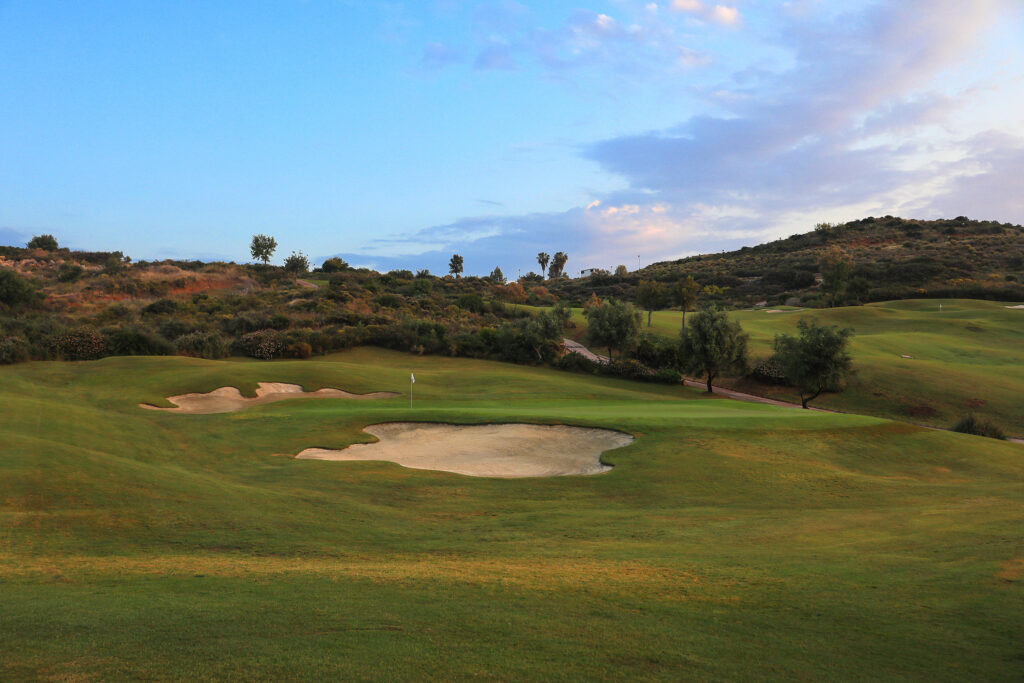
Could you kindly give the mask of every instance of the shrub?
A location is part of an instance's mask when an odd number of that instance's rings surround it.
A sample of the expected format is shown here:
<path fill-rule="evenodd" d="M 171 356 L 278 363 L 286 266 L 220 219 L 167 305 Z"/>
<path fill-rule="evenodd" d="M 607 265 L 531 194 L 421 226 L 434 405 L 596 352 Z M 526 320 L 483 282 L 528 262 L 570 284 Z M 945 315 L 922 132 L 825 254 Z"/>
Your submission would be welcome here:
<path fill-rule="evenodd" d="M 104 340 L 107 353 L 111 355 L 170 355 L 175 351 L 174 346 L 161 336 L 143 328 L 108 328 L 103 331 Z"/>
<path fill-rule="evenodd" d="M 105 340 L 102 334 L 91 326 L 82 326 L 63 335 L 58 342 L 58 347 L 61 354 L 66 360 L 93 360 L 102 356 L 106 348 Z"/>
<path fill-rule="evenodd" d="M 169 299 L 161 299 L 146 306 L 141 310 L 144 315 L 153 315 L 170 314 L 176 312 L 178 309 L 178 305 L 176 301 Z"/>
<path fill-rule="evenodd" d="M 288 356 L 295 358 L 304 359 L 309 358 L 312 354 L 312 348 L 310 344 L 306 342 L 294 342 L 289 344 L 286 350 Z"/>
<path fill-rule="evenodd" d="M 17 363 L 29 360 L 30 356 L 29 346 L 26 340 L 20 337 L 13 336 L 0 338 L 0 365 Z"/>
<path fill-rule="evenodd" d="M 1005 440 L 1006 436 L 1001 429 L 989 421 L 979 418 L 972 414 L 970 414 L 958 421 L 952 428 L 953 431 L 963 433 L 998 439 Z"/>
<path fill-rule="evenodd" d="M 11 270 L 0 269 L 0 303 L 12 307 L 33 302 L 37 298 L 36 290 L 27 279 Z"/>
<path fill-rule="evenodd" d="M 71 282 L 77 280 L 84 273 L 84 269 L 81 265 L 65 262 L 58 267 L 57 278 L 60 282 Z"/>
<path fill-rule="evenodd" d="M 757 363 L 748 375 L 752 379 L 767 384 L 784 385 L 788 384 L 787 379 L 781 365 L 774 355 Z"/>
<path fill-rule="evenodd" d="M 281 354 L 283 347 L 280 333 L 272 329 L 265 329 L 243 335 L 237 344 L 244 354 L 257 359 L 268 360 L 275 358 Z"/>
<path fill-rule="evenodd" d="M 184 355 L 209 359 L 220 359 L 226 357 L 229 352 L 229 347 L 223 337 L 214 332 L 203 332 L 199 331 L 186 334 L 179 337 L 175 340 L 174 345 L 178 352 Z"/>

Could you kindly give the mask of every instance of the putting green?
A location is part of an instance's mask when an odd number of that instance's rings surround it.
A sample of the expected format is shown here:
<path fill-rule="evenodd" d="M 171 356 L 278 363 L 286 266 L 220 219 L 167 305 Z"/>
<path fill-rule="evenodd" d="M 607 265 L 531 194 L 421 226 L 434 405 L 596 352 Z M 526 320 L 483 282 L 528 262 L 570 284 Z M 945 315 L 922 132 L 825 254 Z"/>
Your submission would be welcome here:
<path fill-rule="evenodd" d="M 599 679 L 884 678 L 1012 680 L 1019 677 L 1024 607 L 1024 447 L 861 416 L 818 413 L 706 397 L 697 390 L 634 383 L 503 364 L 360 349 L 314 361 L 219 362 L 182 358 L 111 358 L 89 363 L 34 363 L 0 368 L 0 678 L 98 679 Z M 616 429 L 637 439 L 602 456 L 614 469 L 598 476 L 497 479 L 411 469 L 387 462 L 327 462 L 289 457 L 312 445 L 335 449 L 369 441 L 366 425 L 407 421 L 470 424 L 516 422 Z M 163 397 L 233 385 L 250 397 L 261 380 L 358 391 L 406 390 L 410 371 L 416 374 L 416 403 L 406 399 L 285 401 L 224 414 L 182 416 L 138 409 L 137 403 L 164 405 Z"/>

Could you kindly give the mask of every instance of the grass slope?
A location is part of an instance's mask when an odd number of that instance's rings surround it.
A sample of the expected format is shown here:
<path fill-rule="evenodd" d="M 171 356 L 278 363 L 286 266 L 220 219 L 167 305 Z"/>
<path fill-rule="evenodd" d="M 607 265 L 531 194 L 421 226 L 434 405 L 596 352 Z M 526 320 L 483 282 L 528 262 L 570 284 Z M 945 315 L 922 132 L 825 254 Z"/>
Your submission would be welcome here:
<path fill-rule="evenodd" d="M 817 413 L 708 398 L 694 390 L 644 385 L 508 365 L 360 349 L 313 362 L 219 362 L 174 358 L 111 358 L 89 363 L 31 363 L 0 370 L 0 678 L 115 679 L 637 679 L 891 678 L 1015 680 L 1021 676 L 1024 598 L 1024 450 L 1021 446 L 857 416 Z M 605 456 L 616 468 L 604 476 L 500 480 L 405 469 L 389 463 L 299 461 L 277 455 L 368 440 L 361 426 L 406 418 L 471 423 L 502 421 L 559 422 L 619 428 L 638 436 L 634 444 Z M 404 398 L 375 401 L 313 400 L 271 404 L 228 415 L 186 416 L 140 410 L 136 403 L 231 384 L 251 393 L 257 381 L 282 381 L 359 391 L 404 390 L 414 370 L 418 404 L 412 411 Z"/>
<path fill-rule="evenodd" d="M 775 308 L 779 313 L 751 310 L 730 313 L 750 336 L 751 359 L 770 357 L 775 334 L 796 334 L 797 321 L 804 316 L 824 324 L 855 328 L 851 352 L 857 373 L 844 393 L 823 395 L 814 401 L 813 406 L 948 427 L 970 411 L 995 421 L 1009 435 L 1024 437 L 1024 310 L 1007 308 L 1007 303 L 972 300 L 908 300 L 830 309 Z M 736 380 L 723 380 L 723 385 L 784 400 L 798 401 L 797 393 L 789 389 Z M 653 314 L 651 332 L 667 338 L 677 338 L 682 324 L 679 311 L 658 311 Z M 574 337 L 584 338 L 586 323 L 579 308 L 573 316 L 577 326 Z"/>

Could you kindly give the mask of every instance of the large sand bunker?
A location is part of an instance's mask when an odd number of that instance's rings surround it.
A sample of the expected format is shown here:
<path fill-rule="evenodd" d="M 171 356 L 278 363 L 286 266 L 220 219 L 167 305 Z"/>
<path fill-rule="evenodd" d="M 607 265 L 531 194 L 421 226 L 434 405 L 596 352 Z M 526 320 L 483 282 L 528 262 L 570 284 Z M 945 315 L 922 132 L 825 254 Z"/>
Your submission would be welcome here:
<path fill-rule="evenodd" d="M 314 448 L 307 449 L 295 456 L 301 459 L 390 461 L 409 468 L 439 470 L 480 477 L 543 477 L 602 473 L 612 468 L 600 461 L 600 453 L 630 444 L 634 437 L 617 431 L 579 427 L 520 424 L 457 425 L 422 423 L 387 423 L 367 427 L 363 430 L 379 438 L 378 443 L 356 444 L 341 450 Z"/>
<path fill-rule="evenodd" d="M 311 392 L 304 391 L 300 385 L 271 382 L 259 382 L 255 398 L 244 397 L 236 387 L 222 387 L 207 393 L 193 393 L 168 397 L 168 401 L 177 407 L 171 408 L 163 408 L 147 404 L 139 404 L 142 408 L 172 412 L 194 414 L 207 414 L 236 412 L 255 405 L 302 398 L 339 398 L 360 400 L 390 398 L 401 395 L 393 392 L 376 392 L 365 394 L 355 394 L 332 388 L 326 388 Z"/>

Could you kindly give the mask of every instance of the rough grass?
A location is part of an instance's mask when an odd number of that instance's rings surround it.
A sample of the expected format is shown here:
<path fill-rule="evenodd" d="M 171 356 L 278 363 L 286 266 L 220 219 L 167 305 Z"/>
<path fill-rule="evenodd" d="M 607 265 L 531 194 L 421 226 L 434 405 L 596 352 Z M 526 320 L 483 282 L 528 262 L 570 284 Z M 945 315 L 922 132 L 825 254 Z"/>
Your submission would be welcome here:
<path fill-rule="evenodd" d="M 907 678 L 937 680 L 1019 680 L 1022 665 L 1024 447 L 865 417 L 806 412 L 704 397 L 700 392 L 492 363 L 358 350 L 316 361 L 220 362 L 175 358 L 112 358 L 90 363 L 33 363 L 0 369 L 0 678 L 115 679 L 620 679 Z M 632 432 L 638 440 L 605 456 L 616 468 L 602 476 L 500 480 L 405 469 L 391 463 L 298 461 L 285 456 L 311 446 L 338 447 L 366 439 L 363 425 L 409 419 L 470 423 L 520 421 L 601 426 Z M 407 390 L 409 371 L 415 371 L 417 404 L 411 411 L 405 398 L 376 401 L 314 400 L 267 404 L 242 413 L 194 416 L 156 413 L 135 407 L 174 394 L 232 385 L 251 395 L 259 380 L 359 391 Z"/>

